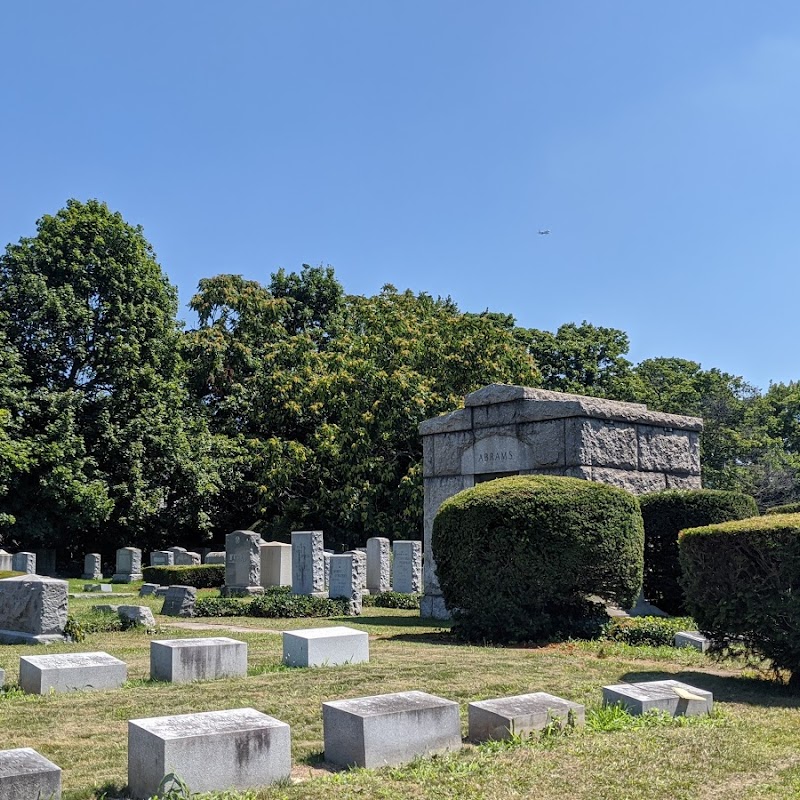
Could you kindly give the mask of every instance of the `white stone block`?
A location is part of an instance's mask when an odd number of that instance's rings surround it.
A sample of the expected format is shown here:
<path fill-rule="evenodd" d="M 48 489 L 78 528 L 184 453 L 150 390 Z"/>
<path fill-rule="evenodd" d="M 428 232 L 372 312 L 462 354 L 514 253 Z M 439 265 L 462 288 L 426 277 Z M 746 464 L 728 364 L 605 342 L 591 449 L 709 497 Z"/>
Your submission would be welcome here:
<path fill-rule="evenodd" d="M 46 655 L 20 656 L 19 683 L 24 691 L 33 694 L 61 693 L 79 690 L 94 690 L 119 688 L 127 679 L 127 665 L 122 661 L 104 652 L 89 652 Z"/>
<path fill-rule="evenodd" d="M 283 663 L 288 666 L 305 667 L 331 666 L 369 662 L 369 647 L 368 634 L 345 626 L 332 627 L 287 631 L 283 632 Z"/>
<path fill-rule="evenodd" d="M 379 593 L 389 591 L 391 587 L 391 546 L 388 538 L 380 537 L 372 537 L 367 540 L 366 553 L 366 588 L 372 593 Z"/>
<path fill-rule="evenodd" d="M 406 763 L 419 756 L 426 756 L 450 750 L 458 750 L 462 745 L 458 703 L 418 691 L 411 691 L 323 703 L 323 726 L 325 759 L 334 764 L 372 768 Z"/>
<path fill-rule="evenodd" d="M 674 716 L 694 716 L 710 713 L 713 707 L 713 693 L 673 680 L 633 683 L 626 683 L 603 687 L 603 700 L 606 705 L 621 703 L 632 715 L 639 715 L 654 709 L 662 710 Z"/>
<path fill-rule="evenodd" d="M 268 542 L 260 546 L 261 584 L 264 588 L 278 586 L 292 586 L 292 545 L 279 542 Z"/>
<path fill-rule="evenodd" d="M 0 798 L 8 800 L 61 800 L 61 769 L 56 765 L 31 748 L 20 748 L 0 751 Z"/>
<path fill-rule="evenodd" d="M 247 673 L 247 644 L 227 637 L 209 637 L 190 639 L 152 640 L 150 648 L 150 679 L 179 683 L 233 677 L 244 677 Z"/>
<path fill-rule="evenodd" d="M 698 631 L 682 631 L 675 634 L 674 641 L 674 646 L 677 648 L 690 647 L 704 653 L 708 651 L 712 642 Z"/>
<path fill-rule="evenodd" d="M 0 687 L 4 686 L 5 684 L 5 670 L 1 669 L 0 670 Z"/>
<path fill-rule="evenodd" d="M 554 720 L 562 724 L 583 725 L 585 720 L 585 706 L 542 692 L 522 695 L 472 702 L 468 704 L 469 727 L 469 738 L 473 741 L 479 742 L 492 739 L 497 740 L 510 738 L 511 735 L 525 736 L 543 729 Z"/>
<path fill-rule="evenodd" d="M 255 789 L 291 777 L 290 729 L 288 724 L 250 708 L 227 710 L 130 720 L 128 727 L 128 786 L 131 796 L 138 800 L 152 796 L 165 776 L 171 773 L 179 775 L 192 793 L 234 789 Z"/>

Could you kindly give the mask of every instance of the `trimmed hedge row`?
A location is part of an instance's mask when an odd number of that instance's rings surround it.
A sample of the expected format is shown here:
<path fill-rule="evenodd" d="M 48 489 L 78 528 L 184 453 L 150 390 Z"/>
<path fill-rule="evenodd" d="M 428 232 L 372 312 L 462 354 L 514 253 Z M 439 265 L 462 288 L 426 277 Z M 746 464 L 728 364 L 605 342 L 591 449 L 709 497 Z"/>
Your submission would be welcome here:
<path fill-rule="evenodd" d="M 758 516 L 758 510 L 755 500 L 749 496 L 738 492 L 699 489 L 701 490 L 670 490 L 644 495 L 639 498 L 645 530 L 643 592 L 648 601 L 669 614 L 678 615 L 686 613 L 683 591 L 680 583 L 681 575 L 678 547 L 678 533 L 684 529 Z"/>
<path fill-rule="evenodd" d="M 680 533 L 679 548 L 687 606 L 698 625 L 725 653 L 742 647 L 752 655 L 769 659 L 775 669 L 791 670 L 790 685 L 800 689 L 800 540 L 800 514 L 766 516 L 684 530 Z"/>
<path fill-rule="evenodd" d="M 800 502 L 789 503 L 766 509 L 764 513 L 769 515 L 776 514 L 800 513 Z"/>
<path fill-rule="evenodd" d="M 349 607 L 349 601 L 345 599 L 332 599 L 303 595 L 291 594 L 291 587 L 269 587 L 263 595 L 258 595 L 249 600 L 223 597 L 200 598 L 195 605 L 195 617 L 212 617 L 245 616 L 269 618 L 328 617 L 345 615 Z"/>
<path fill-rule="evenodd" d="M 438 577 L 446 604 L 453 613 L 453 631 L 470 641 L 524 641 L 586 633 L 606 617 L 598 605 L 587 602 L 586 595 L 597 595 L 629 608 L 640 592 L 643 560 L 643 523 L 636 498 L 619 488 L 574 478 L 533 475 L 491 480 L 445 500 L 434 520 L 432 542 Z"/>
<path fill-rule="evenodd" d="M 218 588 L 223 586 L 225 582 L 225 565 L 208 564 L 204 565 L 170 566 L 149 566 L 143 568 L 142 572 L 145 582 L 155 583 L 161 586 L 178 585 L 192 586 L 198 588 Z"/>

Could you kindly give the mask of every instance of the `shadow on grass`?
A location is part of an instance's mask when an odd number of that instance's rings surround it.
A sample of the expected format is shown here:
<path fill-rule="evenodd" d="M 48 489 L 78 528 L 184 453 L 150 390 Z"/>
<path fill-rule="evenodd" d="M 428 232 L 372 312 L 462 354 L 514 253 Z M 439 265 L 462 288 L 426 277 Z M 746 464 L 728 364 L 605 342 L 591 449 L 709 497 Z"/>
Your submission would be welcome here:
<path fill-rule="evenodd" d="M 800 695 L 792 692 L 786 685 L 782 685 L 766 677 L 732 676 L 721 676 L 695 671 L 684 671 L 676 673 L 657 671 L 632 671 L 621 676 L 621 680 L 627 682 L 638 682 L 654 680 L 675 679 L 704 690 L 713 692 L 714 701 L 738 703 L 764 707 L 800 708 Z"/>
<path fill-rule="evenodd" d="M 433 620 L 429 620 L 418 617 L 378 616 L 359 616 L 357 617 L 347 616 L 328 618 L 339 623 L 348 624 L 346 623 L 370 626 L 380 626 L 398 628 L 398 627 L 417 628 L 431 628 L 434 632 L 447 631 L 446 627 L 442 625 L 441 621 Z"/>
<path fill-rule="evenodd" d="M 93 797 L 99 800 L 114 800 L 117 798 L 128 798 L 127 783 L 108 782 L 95 789 Z"/>

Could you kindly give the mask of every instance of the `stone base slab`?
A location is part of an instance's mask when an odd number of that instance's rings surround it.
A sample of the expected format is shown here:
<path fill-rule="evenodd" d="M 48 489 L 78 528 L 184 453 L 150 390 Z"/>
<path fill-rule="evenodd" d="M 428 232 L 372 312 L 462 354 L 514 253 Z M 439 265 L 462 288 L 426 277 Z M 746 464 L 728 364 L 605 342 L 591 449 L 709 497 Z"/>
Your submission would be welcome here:
<path fill-rule="evenodd" d="M 61 800 L 61 769 L 32 748 L 19 748 L 0 751 L 0 796 L 5 800 L 34 800 L 39 797 L 45 800 Z"/>
<path fill-rule="evenodd" d="M 710 713 L 713 707 L 713 693 L 673 680 L 633 683 L 627 683 L 603 687 L 603 700 L 605 705 L 620 703 L 633 715 L 639 715 L 654 709 L 665 711 L 673 716 L 695 716 Z"/>
<path fill-rule="evenodd" d="M 112 583 L 130 583 L 144 580 L 143 579 L 143 573 L 115 573 L 112 577 Z"/>
<path fill-rule="evenodd" d="M 250 586 L 246 587 L 234 586 L 223 586 L 220 591 L 221 596 L 226 597 L 245 597 L 264 594 L 264 587 L 260 586 Z"/>
<path fill-rule="evenodd" d="M 234 677 L 245 677 L 247 673 L 247 643 L 226 637 L 207 637 L 191 639 L 153 640 L 150 646 L 150 679 L 179 683 Z"/>
<path fill-rule="evenodd" d="M 41 644 L 46 645 L 56 643 L 63 643 L 68 640 L 64 635 L 54 634 L 43 634 L 37 635 L 16 631 L 6 630 L 0 629 L 0 643 L 5 644 Z"/>
<path fill-rule="evenodd" d="M 689 647 L 697 650 L 703 653 L 707 652 L 711 646 L 711 641 L 707 638 L 697 631 L 682 631 L 675 634 L 674 641 L 675 648 Z"/>
<path fill-rule="evenodd" d="M 288 631 L 283 632 L 283 663 L 289 666 L 304 667 L 331 666 L 369 662 L 369 651 L 368 634 L 345 626 Z"/>
<path fill-rule="evenodd" d="M 122 661 L 104 652 L 88 652 L 90 653 L 58 654 L 39 656 L 20 656 L 19 683 L 24 692 L 36 694 L 60 693 L 79 690 L 92 690 L 118 688 L 127 680 L 127 665 Z"/>
<path fill-rule="evenodd" d="M 585 706 L 543 692 L 472 702 L 468 704 L 469 727 L 469 738 L 476 742 L 507 739 L 514 735 L 526 736 L 543 729 L 552 722 L 557 721 L 561 724 L 583 725 L 585 720 Z"/>

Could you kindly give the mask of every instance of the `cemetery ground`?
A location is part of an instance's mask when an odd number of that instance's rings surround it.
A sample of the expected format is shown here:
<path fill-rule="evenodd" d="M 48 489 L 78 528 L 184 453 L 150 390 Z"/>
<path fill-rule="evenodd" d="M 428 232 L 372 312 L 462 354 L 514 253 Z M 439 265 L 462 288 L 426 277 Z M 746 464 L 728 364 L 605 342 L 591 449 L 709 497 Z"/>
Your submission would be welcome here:
<path fill-rule="evenodd" d="M 3 749 L 30 746 L 63 768 L 64 800 L 98 800 L 125 797 L 128 719 L 252 706 L 291 725 L 293 780 L 258 791 L 202 795 L 235 800 L 384 798 L 558 798 L 670 800 L 677 798 L 796 798 L 800 793 L 800 699 L 742 662 L 720 664 L 697 651 L 667 647 L 636 647 L 609 641 L 575 641 L 536 647 L 486 647 L 458 644 L 443 623 L 420 619 L 418 612 L 366 607 L 362 616 L 319 619 L 208 618 L 188 621 L 159 616 L 161 598 L 119 597 L 119 603 L 151 606 L 159 627 L 155 633 L 138 630 L 89 633 L 82 643 L 48 646 L 1 646 L 0 666 L 6 669 L 7 690 L 0 694 L 0 739 Z M 323 762 L 322 701 L 419 689 L 460 703 L 464 736 L 468 701 L 542 691 L 587 705 L 587 727 L 501 743 L 468 744 L 459 751 L 394 768 L 337 770 Z M 248 677 L 188 684 L 153 683 L 149 678 L 149 645 L 152 638 L 228 636 L 248 643 Z M 128 681 L 121 689 L 28 696 L 16 688 L 20 655 L 102 650 L 128 663 Z M 674 678 L 714 693 L 715 711 L 710 717 L 688 719 L 634 718 L 601 708 L 601 687 L 610 683 Z M 283 667 L 281 630 L 344 624 L 370 634 L 370 663 L 308 669 Z M 80 621 L 89 619 L 91 605 L 112 602 L 108 595 L 82 594 L 83 580 L 70 583 L 70 613 Z M 114 586 L 114 595 L 136 592 L 138 584 Z"/>

